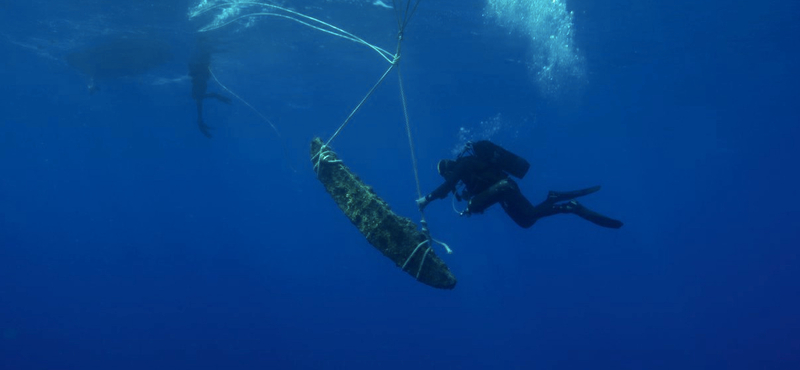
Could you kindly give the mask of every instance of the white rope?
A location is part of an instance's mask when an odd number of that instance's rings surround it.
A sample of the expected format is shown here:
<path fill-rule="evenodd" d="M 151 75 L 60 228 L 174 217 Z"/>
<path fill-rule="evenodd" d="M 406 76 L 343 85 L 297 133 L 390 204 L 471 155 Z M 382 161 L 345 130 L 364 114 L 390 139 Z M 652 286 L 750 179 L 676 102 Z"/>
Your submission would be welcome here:
<path fill-rule="evenodd" d="M 429 243 L 429 239 L 425 239 L 424 241 L 420 242 L 408 257 L 400 269 L 405 270 L 406 266 L 411 259 L 416 253 L 419 249 L 421 247 L 425 244 Z"/>
<path fill-rule="evenodd" d="M 220 87 L 233 96 L 238 100 L 244 104 L 254 112 L 261 118 L 268 123 L 275 133 L 279 140 L 281 144 L 284 158 L 286 163 L 293 172 L 298 172 L 291 163 L 287 148 L 282 136 L 276 126 L 270 120 L 254 107 L 245 100 L 228 88 L 227 86 L 220 82 L 209 66 L 208 70 L 210 74 L 214 80 Z"/>
<path fill-rule="evenodd" d="M 392 63 L 392 54 L 385 50 L 369 43 L 357 36 L 340 28 L 318 19 L 292 10 L 275 5 L 255 2 L 240 2 L 236 5 L 241 5 L 260 6 L 274 9 L 285 12 L 321 25 L 330 29 L 325 29 L 291 16 L 283 14 L 273 13 L 251 13 L 240 16 L 221 24 L 215 25 L 210 25 L 202 28 L 197 32 L 206 32 L 218 29 L 245 18 L 261 16 L 273 16 L 288 19 L 299 23 L 320 31 L 364 45 L 379 53 L 387 62 Z M 223 7 L 229 4 L 219 4 L 191 13 L 190 19 L 214 9 Z"/>
<path fill-rule="evenodd" d="M 278 138 L 282 139 L 282 137 L 276 126 L 265 116 L 250 104 L 227 87 L 218 80 L 216 76 L 213 72 L 209 66 L 209 71 L 215 82 L 227 92 L 233 96 L 244 104 L 270 125 L 273 130 L 278 137 Z"/>
<path fill-rule="evenodd" d="M 368 98 L 372 95 L 379 85 L 383 82 L 390 71 L 397 65 L 393 62 L 390 66 L 384 73 L 378 81 L 373 86 L 365 96 L 359 103 L 351 112 L 342 124 L 325 144 L 325 146 L 328 146 L 332 140 L 338 136 L 344 128 L 351 120 L 357 111 L 361 108 Z"/>
<path fill-rule="evenodd" d="M 399 30 L 396 54 L 392 54 L 340 28 L 320 20 L 286 8 L 271 4 L 255 2 L 240 2 L 236 5 L 259 6 L 285 12 L 293 15 L 260 12 L 247 14 L 240 16 L 221 24 L 211 25 L 202 28 L 198 32 L 207 32 L 221 28 L 245 18 L 263 16 L 271 16 L 288 19 L 319 31 L 367 46 L 376 52 L 391 65 L 351 112 L 330 138 L 321 146 L 319 150 L 311 159 L 315 161 L 314 169 L 318 176 L 321 168 L 321 162 L 342 162 L 338 160 L 331 160 L 330 144 L 342 131 L 385 79 L 386 77 L 399 63 L 402 40 L 404 31 L 421 0 L 417 0 L 411 9 L 411 0 L 406 3 L 406 7 L 401 19 L 397 0 L 393 0 Z M 402 77 L 398 67 L 398 79 L 405 123 L 418 198 L 422 196 L 416 156 Z M 424 212 L 420 209 L 422 230 L 426 239 L 418 244 L 406 259 L 402 266 L 403 271 L 411 259 L 423 245 L 428 245 L 422 256 L 416 275 L 418 280 L 428 254 L 432 248 L 433 242 L 442 245 L 448 254 L 452 253 L 450 247 L 445 243 L 432 238 L 427 228 Z M 190 19 L 214 9 L 226 6 L 230 4 L 219 4 L 190 13 Z M 266 120 L 267 119 L 246 102 L 221 84 L 214 75 L 215 80 L 227 91 L 243 102 Z M 267 120 L 279 136 L 277 129 Z M 324 27 L 317 26 L 311 23 L 319 24 Z"/>
<path fill-rule="evenodd" d="M 418 164 L 415 153 L 415 149 L 410 125 L 410 121 L 407 106 L 407 102 L 404 91 L 404 87 L 400 67 L 397 71 L 400 93 L 406 129 L 412 162 L 415 182 L 416 183 L 417 195 L 419 199 L 423 196 L 421 190 L 418 171 Z M 424 217 L 424 212 L 422 216 Z"/>

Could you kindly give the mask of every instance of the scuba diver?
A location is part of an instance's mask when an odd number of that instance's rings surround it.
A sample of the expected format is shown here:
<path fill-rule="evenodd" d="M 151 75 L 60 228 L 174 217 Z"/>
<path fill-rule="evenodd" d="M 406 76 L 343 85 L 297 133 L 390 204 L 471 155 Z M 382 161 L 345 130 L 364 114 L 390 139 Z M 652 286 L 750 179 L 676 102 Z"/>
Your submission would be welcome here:
<path fill-rule="evenodd" d="M 207 98 L 214 98 L 226 104 L 231 104 L 231 99 L 220 94 L 207 92 L 208 84 L 208 80 L 211 74 L 209 67 L 211 59 L 211 49 L 205 38 L 198 38 L 197 49 L 194 55 L 188 64 L 189 74 L 192 80 L 192 98 L 196 101 L 197 111 L 197 120 L 199 129 L 206 137 L 211 138 L 210 127 L 203 122 L 203 100 Z"/>
<path fill-rule="evenodd" d="M 463 199 L 468 201 L 468 207 L 459 215 L 466 216 L 482 213 L 495 203 L 500 203 L 505 212 L 521 227 L 528 228 L 541 218 L 558 214 L 574 214 L 597 225 L 609 228 L 620 228 L 624 223 L 590 210 L 574 199 L 600 190 L 600 186 L 567 192 L 550 191 L 546 199 L 535 207 L 524 197 L 515 181 L 509 175 L 522 179 L 531 165 L 526 160 L 487 140 L 472 143 L 468 143 L 456 160 L 444 159 L 437 164 L 438 172 L 446 181 L 429 194 L 417 200 L 418 205 L 421 211 L 434 199 L 444 199 L 451 191 L 459 201 Z M 465 189 L 459 193 L 456 188 L 459 183 L 463 183 Z"/>

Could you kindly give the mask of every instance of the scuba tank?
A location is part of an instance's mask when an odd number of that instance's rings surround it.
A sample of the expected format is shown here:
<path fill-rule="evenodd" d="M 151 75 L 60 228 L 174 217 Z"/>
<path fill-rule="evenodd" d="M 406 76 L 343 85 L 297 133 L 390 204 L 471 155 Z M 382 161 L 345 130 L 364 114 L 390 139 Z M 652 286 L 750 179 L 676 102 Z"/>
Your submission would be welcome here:
<path fill-rule="evenodd" d="M 487 140 L 482 140 L 473 143 L 469 141 L 466 145 L 464 150 L 460 156 L 466 153 L 471 152 L 480 159 L 494 166 L 496 166 L 505 172 L 520 179 L 524 178 L 530 167 L 529 162 L 523 158 Z"/>

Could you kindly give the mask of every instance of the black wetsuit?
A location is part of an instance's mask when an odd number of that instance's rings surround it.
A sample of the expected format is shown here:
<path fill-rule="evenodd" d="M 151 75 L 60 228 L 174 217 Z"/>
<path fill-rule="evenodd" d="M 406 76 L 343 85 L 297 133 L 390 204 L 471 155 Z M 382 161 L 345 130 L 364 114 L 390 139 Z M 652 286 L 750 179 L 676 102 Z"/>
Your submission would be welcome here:
<path fill-rule="evenodd" d="M 441 175 L 446 179 L 444 183 L 424 198 L 428 201 L 446 198 L 449 193 L 453 193 L 462 198 L 469 199 L 469 204 L 465 214 L 481 213 L 495 203 L 500 203 L 505 212 L 520 226 L 524 228 L 529 228 L 540 218 L 562 213 L 572 213 L 601 226 L 612 228 L 618 228 L 622 226 L 622 222 L 599 214 L 590 210 L 573 199 L 599 190 L 600 186 L 569 192 L 559 192 L 551 191 L 546 200 L 534 207 L 521 192 L 516 182 L 509 177 L 504 171 L 474 155 L 458 157 L 454 165 Z M 456 187 L 460 181 L 465 185 L 465 191 L 460 194 L 456 194 Z"/>
<path fill-rule="evenodd" d="M 188 64 L 189 74 L 192 80 L 192 98 L 196 101 L 197 111 L 197 120 L 198 126 L 202 133 L 207 137 L 211 137 L 210 131 L 211 127 L 205 124 L 203 120 L 203 100 L 207 98 L 214 98 L 226 104 L 230 104 L 231 100 L 226 97 L 216 93 L 207 93 L 208 83 L 211 74 L 209 68 L 211 57 L 211 53 L 207 47 L 203 47 L 203 43 L 199 42 L 198 50 L 192 59 Z"/>

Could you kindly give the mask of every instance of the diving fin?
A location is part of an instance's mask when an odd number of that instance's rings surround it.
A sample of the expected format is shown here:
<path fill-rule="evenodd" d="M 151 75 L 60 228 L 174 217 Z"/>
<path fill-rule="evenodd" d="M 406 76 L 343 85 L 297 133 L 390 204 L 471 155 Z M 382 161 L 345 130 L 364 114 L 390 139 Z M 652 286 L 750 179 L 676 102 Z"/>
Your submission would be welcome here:
<path fill-rule="evenodd" d="M 600 226 L 604 227 L 617 229 L 623 226 L 622 222 L 600 214 L 589 209 L 576 201 L 573 200 L 566 204 L 566 205 L 570 212 L 575 214 L 582 218 Z"/>
<path fill-rule="evenodd" d="M 601 186 L 595 186 L 593 187 L 587 188 L 579 190 L 562 192 L 554 191 L 549 191 L 548 196 L 548 200 L 555 202 L 560 202 L 574 199 L 575 198 L 591 194 L 600 190 Z"/>

